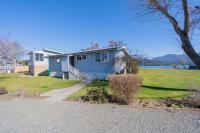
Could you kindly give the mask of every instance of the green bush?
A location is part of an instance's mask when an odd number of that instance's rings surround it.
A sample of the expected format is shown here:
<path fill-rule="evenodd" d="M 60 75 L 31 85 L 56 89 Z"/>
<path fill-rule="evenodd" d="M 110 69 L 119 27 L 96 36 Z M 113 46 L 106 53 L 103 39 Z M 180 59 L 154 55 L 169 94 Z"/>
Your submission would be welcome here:
<path fill-rule="evenodd" d="M 87 94 L 84 96 L 80 98 L 84 101 L 87 101 L 97 103 L 107 103 L 109 101 L 109 97 L 110 97 L 108 93 L 105 88 L 95 88 L 87 90 Z"/>
<path fill-rule="evenodd" d="M 115 74 L 110 76 L 109 77 L 109 83 L 111 91 L 113 92 L 115 96 L 116 96 L 120 99 L 123 99 L 128 104 L 130 104 L 131 103 L 138 88 L 142 85 L 142 80 L 143 82 L 142 78 L 136 75 L 132 74 Z"/>

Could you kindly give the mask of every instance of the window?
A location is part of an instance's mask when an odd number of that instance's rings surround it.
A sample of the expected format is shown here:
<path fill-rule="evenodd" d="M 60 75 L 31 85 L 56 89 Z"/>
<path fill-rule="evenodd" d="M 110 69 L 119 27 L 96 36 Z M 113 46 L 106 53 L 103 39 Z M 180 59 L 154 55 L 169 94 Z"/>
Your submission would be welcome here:
<path fill-rule="evenodd" d="M 101 53 L 95 53 L 95 62 L 101 62 Z"/>
<path fill-rule="evenodd" d="M 107 62 L 108 60 L 108 53 L 107 52 L 103 52 L 102 55 L 102 62 Z"/>
<path fill-rule="evenodd" d="M 87 56 L 86 58 L 86 54 L 80 54 L 82 55 L 77 55 L 77 60 L 86 60 Z"/>
<path fill-rule="evenodd" d="M 56 61 L 58 64 L 60 62 L 60 58 L 57 58 Z"/>
<path fill-rule="evenodd" d="M 84 53 L 82 56 L 82 60 L 86 60 L 86 55 Z"/>
<path fill-rule="evenodd" d="M 77 60 L 81 60 L 81 55 L 77 55 Z"/>
<path fill-rule="evenodd" d="M 35 53 L 35 60 L 38 61 L 43 61 L 44 59 L 44 55 L 40 53 Z"/>

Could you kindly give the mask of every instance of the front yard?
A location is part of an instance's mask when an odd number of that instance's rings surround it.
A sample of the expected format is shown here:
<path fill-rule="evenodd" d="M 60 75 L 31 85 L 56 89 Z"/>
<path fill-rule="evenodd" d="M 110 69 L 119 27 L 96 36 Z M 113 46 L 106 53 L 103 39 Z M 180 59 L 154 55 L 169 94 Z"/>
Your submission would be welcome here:
<path fill-rule="evenodd" d="M 143 78 L 144 80 L 143 85 L 138 91 L 136 95 L 136 98 L 143 99 L 163 99 L 170 98 L 177 99 L 182 98 L 188 95 L 188 89 L 191 87 L 196 88 L 200 88 L 200 71 L 185 70 L 165 69 L 141 69 L 139 73 Z M 91 84 L 80 90 L 71 95 L 69 99 L 72 100 L 77 100 L 81 98 L 81 97 L 85 95 L 88 89 L 92 89 L 96 87 L 105 87 L 109 92 L 109 86 L 107 81 L 96 81 Z"/>
<path fill-rule="evenodd" d="M 76 84 L 81 81 L 64 80 L 50 77 L 43 76 L 35 77 L 33 77 L 24 75 L 8 74 L 0 74 L 0 87 L 5 87 L 8 92 L 16 92 L 20 90 L 21 89 L 23 89 L 28 95 L 32 96 L 36 94 L 46 92 L 54 89 L 65 88 L 72 86 Z"/>

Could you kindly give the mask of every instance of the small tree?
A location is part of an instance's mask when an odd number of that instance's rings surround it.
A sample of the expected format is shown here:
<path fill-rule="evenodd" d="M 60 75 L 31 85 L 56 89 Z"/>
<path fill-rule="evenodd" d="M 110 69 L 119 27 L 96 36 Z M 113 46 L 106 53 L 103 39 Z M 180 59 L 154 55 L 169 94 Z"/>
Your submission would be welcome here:
<path fill-rule="evenodd" d="M 139 67 L 139 63 L 138 59 L 134 58 L 132 55 L 126 54 L 125 55 L 122 59 L 126 64 L 126 69 L 127 73 L 131 73 L 134 74 L 138 73 Z"/>

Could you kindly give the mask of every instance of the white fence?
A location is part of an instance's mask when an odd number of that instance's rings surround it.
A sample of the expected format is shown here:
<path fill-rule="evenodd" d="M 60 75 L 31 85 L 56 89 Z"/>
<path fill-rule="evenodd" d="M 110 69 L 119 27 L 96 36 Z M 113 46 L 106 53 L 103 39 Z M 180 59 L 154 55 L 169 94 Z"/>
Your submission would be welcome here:
<path fill-rule="evenodd" d="M 0 66 L 0 73 L 14 73 L 15 67 L 18 66 L 23 66 L 21 65 L 14 65 L 16 66 L 12 65 L 3 65 L 5 66 Z"/>

